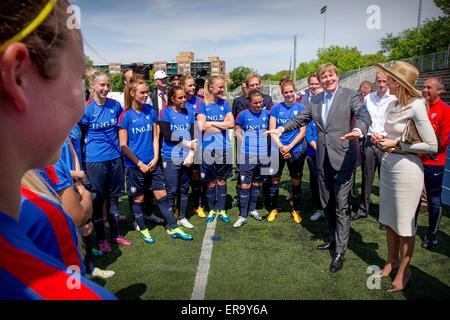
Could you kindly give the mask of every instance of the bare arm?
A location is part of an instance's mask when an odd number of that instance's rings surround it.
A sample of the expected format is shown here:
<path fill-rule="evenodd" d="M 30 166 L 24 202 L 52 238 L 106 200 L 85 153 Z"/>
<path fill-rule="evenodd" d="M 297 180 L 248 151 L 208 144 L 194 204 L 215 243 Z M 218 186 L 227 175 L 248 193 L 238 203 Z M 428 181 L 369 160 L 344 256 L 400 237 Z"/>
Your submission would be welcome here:
<path fill-rule="evenodd" d="M 223 122 L 209 122 L 212 126 L 221 130 L 225 130 L 233 128 L 235 124 L 234 117 L 232 113 L 230 111 L 226 116 Z"/>
<path fill-rule="evenodd" d="M 76 192 L 73 186 L 71 186 L 63 190 L 58 193 L 62 200 L 62 206 L 66 212 L 73 220 L 77 227 L 79 227 L 86 223 L 92 214 L 92 196 L 91 192 L 87 191 L 82 185 L 78 185 Z"/>
<path fill-rule="evenodd" d="M 271 134 L 271 137 L 273 141 L 279 149 L 283 147 L 284 146 L 280 140 L 278 135 L 276 134 Z M 269 130 L 276 129 L 276 118 L 272 116 L 270 116 L 269 125 Z"/>
<path fill-rule="evenodd" d="M 198 114 L 197 116 L 197 120 L 198 126 L 201 131 L 216 132 L 221 132 L 222 130 L 215 127 L 211 125 L 211 122 L 206 121 L 206 116 L 202 114 Z"/>

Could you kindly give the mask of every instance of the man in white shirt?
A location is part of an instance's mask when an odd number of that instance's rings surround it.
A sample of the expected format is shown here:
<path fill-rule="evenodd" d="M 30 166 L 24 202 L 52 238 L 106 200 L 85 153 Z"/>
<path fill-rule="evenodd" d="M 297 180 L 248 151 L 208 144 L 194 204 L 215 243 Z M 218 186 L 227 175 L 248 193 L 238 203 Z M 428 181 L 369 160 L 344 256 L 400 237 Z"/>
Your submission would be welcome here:
<path fill-rule="evenodd" d="M 376 75 L 376 83 L 378 87 L 378 90 L 367 95 L 364 100 L 364 103 L 372 119 L 372 123 L 369 128 L 367 136 L 363 142 L 362 155 L 362 163 L 361 167 L 362 171 L 361 194 L 360 205 L 358 211 L 352 218 L 353 221 L 367 217 L 369 212 L 370 197 L 375 174 L 375 170 L 377 170 L 379 175 L 383 152 L 378 149 L 371 141 L 371 136 L 373 132 L 376 132 L 386 136 L 384 125 L 386 120 L 385 117 L 385 112 L 387 107 L 391 102 L 396 100 L 395 96 L 389 94 L 389 91 L 387 87 L 387 74 L 379 70 Z"/>
<path fill-rule="evenodd" d="M 166 89 L 168 84 L 167 74 L 162 70 L 159 70 L 155 72 L 154 77 L 155 84 L 157 88 L 156 89 L 149 97 L 149 101 L 146 102 L 151 104 L 153 107 L 158 113 L 159 116 L 161 109 L 162 109 L 167 106 L 167 100 L 168 102 Z"/>

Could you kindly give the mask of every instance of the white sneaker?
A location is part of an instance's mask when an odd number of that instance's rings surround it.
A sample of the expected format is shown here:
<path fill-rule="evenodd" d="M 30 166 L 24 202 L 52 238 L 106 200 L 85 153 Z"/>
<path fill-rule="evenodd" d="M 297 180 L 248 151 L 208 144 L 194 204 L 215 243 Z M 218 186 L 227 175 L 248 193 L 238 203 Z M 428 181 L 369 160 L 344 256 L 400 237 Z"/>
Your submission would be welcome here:
<path fill-rule="evenodd" d="M 311 221 L 315 221 L 322 217 L 325 217 L 325 215 L 323 211 L 324 210 L 316 210 L 316 211 L 310 218 Z"/>
<path fill-rule="evenodd" d="M 247 224 L 247 218 L 244 218 L 240 216 L 239 217 L 238 219 L 233 225 L 234 228 L 238 228 L 245 224 L 246 222 Z"/>
<path fill-rule="evenodd" d="M 115 272 L 110 270 L 103 270 L 99 268 L 95 267 L 92 273 L 87 275 L 86 275 L 89 279 L 93 279 L 97 278 L 102 279 L 106 279 L 111 277 L 115 275 Z"/>
<path fill-rule="evenodd" d="M 185 228 L 189 229 L 193 229 L 195 227 L 185 218 L 181 218 L 183 219 L 178 220 L 178 223 Z"/>
<path fill-rule="evenodd" d="M 259 214 L 257 210 L 254 210 L 252 211 L 248 214 L 258 221 L 262 221 L 263 219 Z"/>

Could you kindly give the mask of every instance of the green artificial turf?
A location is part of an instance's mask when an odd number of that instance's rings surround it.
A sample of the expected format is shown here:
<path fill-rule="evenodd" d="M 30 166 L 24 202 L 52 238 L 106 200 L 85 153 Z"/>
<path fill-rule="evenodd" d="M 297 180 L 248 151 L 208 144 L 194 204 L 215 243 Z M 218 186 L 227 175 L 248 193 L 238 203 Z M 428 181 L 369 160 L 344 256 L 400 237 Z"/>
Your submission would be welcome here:
<path fill-rule="evenodd" d="M 265 220 L 259 222 L 250 217 L 248 223 L 238 229 L 231 227 L 239 213 L 232 200 L 236 191 L 234 181 L 228 181 L 228 211 L 233 223 L 226 224 L 219 220 L 215 232 L 222 239 L 214 242 L 205 300 L 225 299 L 286 300 L 317 299 L 321 300 L 340 299 L 450 299 L 450 211 L 444 211 L 438 236 L 439 243 L 436 249 L 429 251 L 420 247 L 421 239 L 425 235 L 428 218 L 426 214 L 419 214 L 415 251 L 412 260 L 412 278 L 404 292 L 386 293 L 392 279 L 381 279 L 379 290 L 367 268 L 371 266 L 383 266 L 386 258 L 386 232 L 379 229 L 377 220 L 379 208 L 378 178 L 374 183 L 370 213 L 368 218 L 352 222 L 349 244 L 343 269 L 335 274 L 328 272 L 331 257 L 328 251 L 318 251 L 315 247 L 325 239 L 327 228 L 325 220 L 312 221 L 308 220 L 313 211 L 309 188 L 309 172 L 305 164 L 301 211 L 303 221 L 301 225 L 295 224 L 289 214 L 290 208 L 285 199 L 289 187 L 287 170 L 285 168 L 279 202 L 281 214 L 271 224 Z M 110 279 L 98 281 L 121 299 L 158 299 L 171 300 L 190 299 L 193 288 L 206 225 L 197 215 L 189 219 L 195 226 L 191 233 L 195 240 L 190 242 L 169 238 L 162 226 L 152 226 L 151 234 L 156 240 L 155 244 L 145 244 L 129 223 L 122 226 L 128 238 L 135 240 L 132 247 L 113 247 L 113 253 L 95 258 L 96 266 L 116 271 L 116 275 Z M 127 198 L 121 198 L 121 212 L 129 214 Z M 357 170 L 357 194 L 360 190 L 360 170 Z M 268 211 L 260 209 L 260 214 L 265 217 Z M 374 290 L 368 288 L 367 282 L 375 286 Z"/>

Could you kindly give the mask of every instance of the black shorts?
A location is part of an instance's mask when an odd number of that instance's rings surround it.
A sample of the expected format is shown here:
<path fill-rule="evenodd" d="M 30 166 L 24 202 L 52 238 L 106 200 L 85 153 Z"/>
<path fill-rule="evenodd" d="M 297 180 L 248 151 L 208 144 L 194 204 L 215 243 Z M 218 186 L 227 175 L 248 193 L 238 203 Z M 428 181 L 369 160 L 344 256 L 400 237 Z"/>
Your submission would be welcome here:
<path fill-rule="evenodd" d="M 114 197 L 121 197 L 124 193 L 124 172 L 123 159 L 120 157 L 115 159 L 99 162 L 90 162 L 86 163 L 86 172 L 92 187 L 92 192 L 96 194 L 96 197 L 104 197 L 107 195 Z"/>
<path fill-rule="evenodd" d="M 130 196 L 136 196 L 143 195 L 146 191 L 153 190 L 165 190 L 165 183 L 164 176 L 161 169 L 160 165 L 158 164 L 154 171 L 146 174 L 143 174 L 138 167 L 126 167 L 126 180 L 127 194 Z"/>
<path fill-rule="evenodd" d="M 202 164 L 200 165 L 201 177 L 202 181 L 224 180 L 228 179 L 232 177 L 232 153 L 231 149 L 225 151 L 219 150 L 221 151 L 211 150 L 203 150 Z"/>
<path fill-rule="evenodd" d="M 291 153 L 291 158 L 288 159 L 284 159 L 282 155 L 280 153 L 279 158 L 278 172 L 273 176 L 277 177 L 281 177 L 282 176 L 282 172 L 286 163 L 287 163 L 288 168 L 290 175 L 291 178 L 302 178 L 303 174 L 303 170 L 306 157 L 306 153 L 298 152 L 295 152 Z"/>

